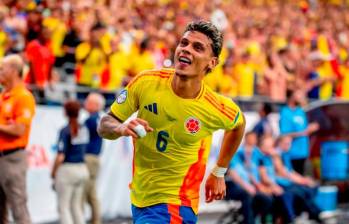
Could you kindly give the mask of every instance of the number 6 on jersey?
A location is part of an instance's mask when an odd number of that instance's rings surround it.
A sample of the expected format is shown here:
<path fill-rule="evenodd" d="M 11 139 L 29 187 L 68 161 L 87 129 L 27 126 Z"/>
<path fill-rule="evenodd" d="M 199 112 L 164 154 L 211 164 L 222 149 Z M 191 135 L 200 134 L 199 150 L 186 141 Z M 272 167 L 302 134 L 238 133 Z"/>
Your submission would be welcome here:
<path fill-rule="evenodd" d="M 158 151 L 163 152 L 165 151 L 168 143 L 168 139 L 169 135 L 168 132 L 164 131 L 160 131 L 158 134 L 156 143 L 156 147 Z"/>

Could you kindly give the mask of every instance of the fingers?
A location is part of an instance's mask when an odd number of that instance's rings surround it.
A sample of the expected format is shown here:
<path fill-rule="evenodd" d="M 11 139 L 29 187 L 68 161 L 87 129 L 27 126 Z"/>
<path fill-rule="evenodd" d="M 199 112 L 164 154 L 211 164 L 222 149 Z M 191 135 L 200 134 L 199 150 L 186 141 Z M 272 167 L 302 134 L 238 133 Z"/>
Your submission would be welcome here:
<path fill-rule="evenodd" d="M 222 185 L 220 184 L 214 186 L 209 184 L 207 186 L 206 184 L 205 190 L 206 198 L 206 202 L 209 203 L 213 201 L 214 200 L 221 200 L 225 198 L 226 192 L 225 184 Z"/>
<path fill-rule="evenodd" d="M 140 125 L 144 126 L 145 130 L 148 132 L 154 131 L 152 130 L 154 129 L 150 127 L 147 121 L 144 120 L 139 118 L 137 118 L 135 119 L 130 121 L 129 123 L 125 124 L 124 130 L 123 131 L 123 135 L 126 136 L 132 136 L 134 138 L 139 138 L 139 137 L 135 131 L 134 132 L 134 128 L 138 125 Z"/>
<path fill-rule="evenodd" d="M 143 127 L 144 125 L 145 130 L 148 132 L 154 131 L 152 130 L 154 129 L 150 127 L 148 122 L 145 120 L 138 118 L 135 119 L 130 121 L 129 123 L 132 127 L 133 128 L 138 125 L 141 124 Z"/>
<path fill-rule="evenodd" d="M 137 123 L 143 125 L 145 128 L 147 132 L 149 132 L 153 131 L 153 128 L 150 127 L 148 122 L 145 120 L 139 118 L 138 117 L 135 121 L 139 122 Z"/>
<path fill-rule="evenodd" d="M 132 125 L 128 125 L 130 124 L 126 125 L 124 130 L 123 133 L 124 136 L 130 136 L 134 138 L 138 138 L 138 136 L 134 130 L 133 132 L 133 128 Z"/>
<path fill-rule="evenodd" d="M 213 194 L 211 190 L 208 186 L 206 186 L 205 193 L 206 199 L 206 203 L 209 203 L 213 201 Z"/>
<path fill-rule="evenodd" d="M 214 200 L 221 200 L 225 198 L 225 191 L 223 192 L 218 193 L 214 193 L 209 189 L 210 190 L 206 190 L 206 203 L 209 203 L 213 201 Z"/>

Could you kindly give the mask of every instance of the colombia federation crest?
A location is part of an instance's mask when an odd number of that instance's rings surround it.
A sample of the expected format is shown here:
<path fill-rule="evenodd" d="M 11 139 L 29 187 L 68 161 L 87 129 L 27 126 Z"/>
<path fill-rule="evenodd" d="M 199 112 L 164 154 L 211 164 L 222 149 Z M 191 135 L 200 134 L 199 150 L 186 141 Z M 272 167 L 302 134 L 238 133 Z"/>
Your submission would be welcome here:
<path fill-rule="evenodd" d="M 184 124 L 185 128 L 189 133 L 193 134 L 197 133 L 200 129 L 201 128 L 201 124 L 200 120 L 194 117 L 189 117 L 185 122 Z"/>

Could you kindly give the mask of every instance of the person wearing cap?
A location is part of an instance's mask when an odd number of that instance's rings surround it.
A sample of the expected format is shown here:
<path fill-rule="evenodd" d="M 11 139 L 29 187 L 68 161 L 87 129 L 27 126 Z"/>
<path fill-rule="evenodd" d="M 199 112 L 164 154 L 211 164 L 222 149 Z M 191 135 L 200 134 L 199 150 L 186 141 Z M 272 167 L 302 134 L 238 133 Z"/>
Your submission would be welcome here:
<path fill-rule="evenodd" d="M 31 223 L 30 217 L 27 206 L 26 182 L 27 160 L 27 155 L 24 149 L 28 143 L 31 123 L 35 112 L 35 101 L 33 96 L 25 87 L 21 76 L 24 64 L 22 58 L 18 55 L 15 54 L 4 57 L 0 66 L 0 84 L 2 88 L 0 95 L 0 178 L 0 194 L 1 202 L 9 208 L 12 212 L 15 223 L 20 224 L 27 224 Z"/>

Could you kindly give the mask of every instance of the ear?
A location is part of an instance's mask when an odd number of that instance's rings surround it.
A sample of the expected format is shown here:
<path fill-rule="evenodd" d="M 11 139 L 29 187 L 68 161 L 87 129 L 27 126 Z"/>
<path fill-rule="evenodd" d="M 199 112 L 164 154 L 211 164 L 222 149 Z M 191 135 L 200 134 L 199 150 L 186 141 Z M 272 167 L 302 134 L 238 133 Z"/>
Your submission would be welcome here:
<path fill-rule="evenodd" d="M 219 61 L 218 57 L 212 57 L 209 63 L 208 68 L 209 69 L 212 71 L 219 63 Z"/>

